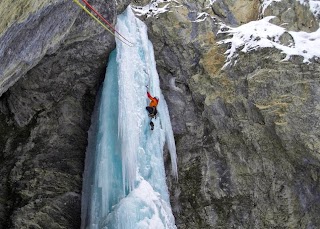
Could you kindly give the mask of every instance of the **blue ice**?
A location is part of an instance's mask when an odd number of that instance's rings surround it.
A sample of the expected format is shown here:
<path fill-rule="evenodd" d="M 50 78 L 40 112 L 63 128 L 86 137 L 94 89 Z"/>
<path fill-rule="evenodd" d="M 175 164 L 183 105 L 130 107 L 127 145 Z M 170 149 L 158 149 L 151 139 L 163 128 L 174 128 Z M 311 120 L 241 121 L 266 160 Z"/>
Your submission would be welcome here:
<path fill-rule="evenodd" d="M 159 85 L 159 78 L 157 73 L 152 44 L 148 39 L 146 25 L 134 16 L 129 6 L 124 13 L 118 16 L 116 28 L 122 35 L 134 43 L 133 48 L 118 40 L 116 48 L 110 55 L 102 91 L 93 116 L 86 156 L 82 200 L 82 223 L 81 228 L 92 229 L 104 228 L 113 229 L 149 229 L 176 228 L 170 204 L 163 159 L 163 149 L 166 142 L 171 157 L 173 177 L 177 178 L 176 149 L 167 106 Z M 160 98 L 158 108 L 158 117 L 153 120 L 155 127 L 152 132 L 149 125 L 150 119 L 145 108 L 148 104 L 149 100 L 146 95 L 146 85 L 148 85 L 151 94 Z"/>

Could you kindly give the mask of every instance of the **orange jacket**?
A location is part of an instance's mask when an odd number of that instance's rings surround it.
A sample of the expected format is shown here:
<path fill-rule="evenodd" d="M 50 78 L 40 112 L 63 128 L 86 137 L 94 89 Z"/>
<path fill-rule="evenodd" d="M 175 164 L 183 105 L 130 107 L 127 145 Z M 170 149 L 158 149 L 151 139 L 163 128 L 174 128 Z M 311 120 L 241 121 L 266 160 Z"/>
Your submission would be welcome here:
<path fill-rule="evenodd" d="M 159 104 L 158 103 L 159 100 L 151 96 L 149 92 L 147 92 L 147 95 L 150 100 L 151 100 L 149 106 L 151 107 L 155 107 Z"/>

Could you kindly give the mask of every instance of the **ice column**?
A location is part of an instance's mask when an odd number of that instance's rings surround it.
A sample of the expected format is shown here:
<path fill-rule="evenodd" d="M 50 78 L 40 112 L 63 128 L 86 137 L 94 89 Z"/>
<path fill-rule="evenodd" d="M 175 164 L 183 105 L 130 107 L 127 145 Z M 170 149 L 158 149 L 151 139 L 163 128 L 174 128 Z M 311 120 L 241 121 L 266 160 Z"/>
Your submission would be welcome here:
<path fill-rule="evenodd" d="M 118 19 L 116 28 L 119 32 L 134 43 L 133 48 L 117 40 L 117 48 L 110 56 L 100 100 L 93 118 L 85 165 L 82 205 L 82 228 L 134 229 L 165 228 L 176 228 L 170 205 L 163 160 L 163 148 L 166 141 L 171 156 L 173 176 L 177 177 L 176 151 L 167 105 L 159 87 L 159 81 L 154 58 L 153 47 L 147 36 L 147 29 L 144 23 L 135 17 L 129 7 Z M 145 108 L 148 104 L 149 100 L 146 95 L 146 85 L 149 85 L 150 93 L 161 98 L 158 107 L 159 116 L 154 121 L 155 127 L 153 131 L 149 127 L 150 119 Z"/>

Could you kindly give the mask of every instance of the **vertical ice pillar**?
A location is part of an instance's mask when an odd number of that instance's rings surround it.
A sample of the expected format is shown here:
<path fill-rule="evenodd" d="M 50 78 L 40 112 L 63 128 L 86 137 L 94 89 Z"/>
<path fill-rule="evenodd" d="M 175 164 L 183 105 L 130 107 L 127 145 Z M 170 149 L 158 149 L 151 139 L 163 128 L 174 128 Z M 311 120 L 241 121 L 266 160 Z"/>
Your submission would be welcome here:
<path fill-rule="evenodd" d="M 109 75 L 105 79 L 99 101 L 96 105 L 96 110 L 92 120 L 92 124 L 89 135 L 89 142 L 86 154 L 82 201 L 82 228 L 99 228 L 99 222 L 112 210 L 112 206 L 119 202 L 119 200 L 125 196 L 123 190 L 122 167 L 122 162 L 121 153 L 119 145 L 120 144 L 117 133 L 118 131 L 118 86 L 116 56 L 116 52 L 114 50 L 110 56 L 106 75 Z"/>
<path fill-rule="evenodd" d="M 148 39 L 146 25 L 136 18 L 129 7 L 123 14 L 118 17 L 117 30 L 123 35 L 134 43 L 133 48 L 117 40 L 117 48 L 110 56 L 102 93 L 95 120 L 93 121 L 86 158 L 82 204 L 82 228 L 134 229 L 151 228 L 176 228 L 170 205 L 163 160 L 163 148 L 166 141 L 171 157 L 173 174 L 177 176 L 176 154 L 173 135 L 167 106 L 160 90 L 159 79 L 156 69 L 152 44 Z M 150 93 L 154 96 L 160 97 L 158 108 L 159 115 L 157 119 L 153 120 L 156 128 L 152 131 L 149 126 L 150 119 L 145 108 L 149 102 L 145 85 L 149 85 Z"/>

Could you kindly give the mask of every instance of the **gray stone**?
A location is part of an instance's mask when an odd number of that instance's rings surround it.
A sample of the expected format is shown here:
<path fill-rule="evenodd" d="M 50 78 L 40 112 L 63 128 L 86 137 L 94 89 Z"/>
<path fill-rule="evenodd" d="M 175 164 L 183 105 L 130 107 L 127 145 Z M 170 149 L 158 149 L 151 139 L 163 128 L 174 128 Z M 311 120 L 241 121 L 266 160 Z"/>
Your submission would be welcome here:
<path fill-rule="evenodd" d="M 1 95 L 5 91 L 1 98 L 0 131 L 1 166 L 0 175 L 0 228 L 79 228 L 83 166 L 87 141 L 87 136 L 96 95 L 104 76 L 108 56 L 115 46 L 114 37 L 101 27 L 71 1 L 56 1 L 56 4 L 48 3 L 43 5 L 35 12 L 23 12 L 30 15 L 18 23 L 14 23 L 0 36 L 1 49 L 0 53 L 5 60 L 0 65 L 1 79 L 9 79 L 0 86 Z M 116 14 L 124 9 L 130 1 L 111 1 L 105 2 L 101 0 L 91 2 L 111 23 L 116 23 Z M 27 65 L 20 64 L 25 60 L 29 61 Z"/>
<path fill-rule="evenodd" d="M 220 39 L 217 35 L 216 23 L 220 20 L 227 21 L 223 15 L 215 20 L 208 18 L 203 22 L 196 25 L 178 16 L 174 12 L 170 15 L 161 17 L 157 20 L 147 21 L 157 60 L 157 67 L 160 73 L 162 86 L 167 96 L 169 109 L 176 138 L 179 166 L 179 183 L 169 182 L 173 208 L 178 228 L 281 228 L 320 227 L 320 222 L 317 215 L 320 209 L 316 203 L 320 196 L 319 186 L 316 181 L 319 174 L 319 137 L 316 133 L 320 113 L 316 105 L 319 98 L 319 63 L 303 64 L 302 58 L 294 57 L 286 62 L 282 62 L 283 54 L 276 50 L 269 48 L 245 54 L 240 54 L 235 64 L 222 70 L 225 59 L 223 55 L 225 49 L 216 45 L 215 40 Z M 292 38 L 285 34 L 279 41 L 288 44 Z M 176 10 L 178 15 L 190 15 L 183 8 Z M 173 77 L 179 90 L 169 85 Z M 184 96 L 183 103 L 176 94 L 181 91 Z M 310 13 L 307 18 L 298 20 L 309 20 L 314 17 Z M 178 26 L 181 19 L 186 26 L 182 27 Z M 180 37 L 185 38 L 179 42 L 173 42 Z M 183 109 L 186 115 L 180 115 Z"/>
<path fill-rule="evenodd" d="M 314 32 L 319 28 L 319 24 L 316 18 L 309 9 L 309 4 L 307 0 L 305 5 L 303 5 L 298 1 L 283 0 L 281 1 L 273 1 L 266 9 L 263 16 L 275 16 L 277 17 L 271 20 L 274 24 L 280 25 L 288 30 L 293 31 L 299 31 Z"/>

